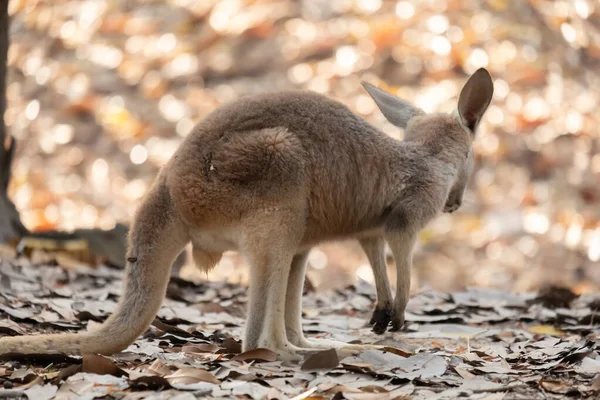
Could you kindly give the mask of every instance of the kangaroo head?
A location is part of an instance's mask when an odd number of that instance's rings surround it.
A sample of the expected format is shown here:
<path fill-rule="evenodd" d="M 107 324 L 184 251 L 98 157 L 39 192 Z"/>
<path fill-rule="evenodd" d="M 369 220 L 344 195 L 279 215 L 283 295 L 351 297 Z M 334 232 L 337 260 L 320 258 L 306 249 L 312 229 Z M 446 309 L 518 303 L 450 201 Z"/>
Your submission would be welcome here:
<path fill-rule="evenodd" d="M 371 85 L 363 81 L 364 87 L 374 100 L 386 119 L 395 126 L 405 129 L 405 141 L 416 141 L 437 150 L 443 150 L 445 154 L 450 156 L 449 160 L 455 167 L 454 181 L 449 192 L 444 208 L 444 212 L 455 212 L 461 205 L 465 189 L 473 169 L 473 150 L 472 145 L 477 127 L 491 101 L 493 93 L 493 83 L 487 70 L 481 68 L 474 73 L 465 84 L 460 94 L 457 108 L 452 114 L 427 114 L 417 107 Z"/>

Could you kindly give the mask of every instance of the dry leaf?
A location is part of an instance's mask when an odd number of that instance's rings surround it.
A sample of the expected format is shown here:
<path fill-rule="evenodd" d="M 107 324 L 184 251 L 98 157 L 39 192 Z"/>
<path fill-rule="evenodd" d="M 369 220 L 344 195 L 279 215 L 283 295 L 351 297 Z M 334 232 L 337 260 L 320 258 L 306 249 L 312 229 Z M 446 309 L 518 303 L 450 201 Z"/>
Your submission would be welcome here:
<path fill-rule="evenodd" d="M 157 359 L 148 367 L 146 371 L 155 375 L 159 376 L 163 376 L 163 377 L 170 374 L 172 370 L 161 361 Z"/>
<path fill-rule="evenodd" d="M 388 352 L 404 357 L 410 357 L 412 354 L 403 350 L 393 347 L 385 346 L 383 348 L 384 351 Z"/>
<path fill-rule="evenodd" d="M 554 381 L 542 379 L 539 383 L 539 385 L 543 387 L 546 390 L 553 393 L 563 394 L 567 393 L 570 389 L 570 385 L 568 382 L 562 381 Z"/>
<path fill-rule="evenodd" d="M 330 349 L 322 351 L 310 355 L 306 359 L 301 366 L 301 370 L 306 371 L 312 370 L 327 369 L 331 369 L 336 367 L 339 365 L 339 361 L 337 353 L 335 349 Z"/>
<path fill-rule="evenodd" d="M 102 375 L 111 375 L 119 377 L 123 376 L 128 374 L 120 368 L 111 360 L 102 356 L 93 354 L 84 354 L 83 359 L 82 372 L 84 372 Z"/>
<path fill-rule="evenodd" d="M 527 328 L 528 331 L 532 333 L 542 334 L 545 335 L 562 336 L 564 333 L 553 326 L 549 325 L 532 325 Z"/>
<path fill-rule="evenodd" d="M 38 384 L 25 390 L 24 391 L 25 395 L 31 400 L 49 400 L 54 398 L 57 391 L 59 387 L 49 384 L 41 385 L 43 384 Z"/>
<path fill-rule="evenodd" d="M 318 389 L 315 387 L 312 388 L 303 392 L 292 398 L 289 400 L 302 400 L 306 399 L 311 398 L 310 396 Z"/>
<path fill-rule="evenodd" d="M 219 346 L 213 344 L 203 343 L 200 343 L 196 344 L 184 345 L 181 349 L 182 352 L 187 353 L 212 353 L 216 352 L 219 348 Z"/>
<path fill-rule="evenodd" d="M 66 381 L 69 377 L 81 371 L 82 366 L 78 364 L 74 364 L 62 369 L 61 369 L 54 379 L 53 378 L 53 383 L 58 383 L 62 381 Z"/>
<path fill-rule="evenodd" d="M 183 384 L 187 385 L 196 383 L 201 382 L 207 382 L 216 384 L 220 384 L 221 382 L 209 372 L 205 370 L 188 367 L 178 369 L 175 373 L 163 377 L 171 384 Z"/>
<path fill-rule="evenodd" d="M 400 391 L 398 392 L 392 392 L 374 393 L 364 392 L 360 393 L 356 392 L 342 392 L 345 399 L 352 400 L 409 400 L 411 397 L 404 393 Z"/>
<path fill-rule="evenodd" d="M 262 348 L 257 348 L 259 349 L 252 350 L 239 354 L 232 358 L 232 361 L 266 361 L 268 362 L 277 360 L 277 353 L 274 352 L 268 349 Z"/>
<path fill-rule="evenodd" d="M 220 347 L 224 348 L 225 353 L 232 354 L 236 354 L 241 353 L 242 349 L 242 347 L 240 343 L 236 341 L 232 338 L 227 338 L 221 343 Z"/>
<path fill-rule="evenodd" d="M 455 367 L 453 368 L 462 378 L 467 379 L 471 379 L 477 376 L 468 371 L 461 368 Z"/>

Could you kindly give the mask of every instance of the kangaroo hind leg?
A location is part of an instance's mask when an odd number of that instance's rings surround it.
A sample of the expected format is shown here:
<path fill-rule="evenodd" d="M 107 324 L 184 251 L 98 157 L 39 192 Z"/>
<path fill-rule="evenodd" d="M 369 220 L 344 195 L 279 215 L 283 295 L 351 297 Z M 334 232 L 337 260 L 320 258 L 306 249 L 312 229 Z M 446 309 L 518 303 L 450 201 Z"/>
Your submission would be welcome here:
<path fill-rule="evenodd" d="M 301 223 L 296 224 L 296 214 L 286 215 L 287 218 L 279 218 L 275 221 L 262 215 L 256 222 L 245 224 L 253 228 L 247 230 L 244 252 L 250 266 L 249 298 L 248 313 L 243 347 L 245 351 L 260 348 L 267 348 L 278 353 L 283 360 L 302 360 L 302 353 L 307 350 L 290 343 L 287 338 L 285 318 L 287 286 L 291 265 L 301 237 L 301 232 L 296 231 L 297 227 L 302 227 Z M 274 227 L 284 227 L 281 229 L 274 229 Z"/>
<path fill-rule="evenodd" d="M 345 343 L 325 340 L 318 342 L 308 340 L 303 333 L 302 324 L 302 295 L 306 272 L 307 262 L 309 251 L 305 251 L 294 256 L 292 260 L 291 267 L 288 278 L 285 306 L 285 321 L 286 335 L 291 344 L 306 349 L 322 349 L 337 348 L 345 345 Z"/>
<path fill-rule="evenodd" d="M 292 345 L 311 351 L 335 348 L 340 357 L 359 352 L 372 347 L 368 345 L 350 344 L 338 341 L 326 339 L 322 339 L 308 340 L 304 335 L 302 328 L 302 294 L 308 255 L 308 251 L 294 255 L 292 261 L 288 279 L 285 307 L 285 325 L 287 338 Z"/>

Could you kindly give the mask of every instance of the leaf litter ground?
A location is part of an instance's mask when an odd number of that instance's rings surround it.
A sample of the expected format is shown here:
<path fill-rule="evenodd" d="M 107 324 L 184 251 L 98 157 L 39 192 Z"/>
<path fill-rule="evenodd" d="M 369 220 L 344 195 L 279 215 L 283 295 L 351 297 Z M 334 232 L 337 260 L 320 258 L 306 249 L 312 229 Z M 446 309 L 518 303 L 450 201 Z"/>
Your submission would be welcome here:
<path fill-rule="evenodd" d="M 304 330 L 309 337 L 378 344 L 384 348 L 351 355 L 325 351 L 307 356 L 304 362 L 289 366 L 277 360 L 277 354 L 265 349 L 241 353 L 241 339 L 247 298 L 245 287 L 221 282 L 211 282 L 198 285 L 173 277 L 169 285 L 166 299 L 151 328 L 126 350 L 111 357 L 92 355 L 81 357 L 40 356 L 31 358 L 15 355 L 0 361 L 0 398 L 61 399 L 121 398 L 184 399 L 207 398 L 306 399 L 514 399 L 595 398 L 600 395 L 599 317 L 600 296 L 575 296 L 569 291 L 556 288 L 540 293 L 520 294 L 473 288 L 449 294 L 425 290 L 412 297 L 407 312 L 407 326 L 405 331 L 376 336 L 366 324 L 375 300 L 374 288 L 365 283 L 328 293 L 307 293 L 304 298 Z M 120 291 L 122 272 L 108 267 L 65 269 L 57 266 L 37 265 L 23 259 L 12 260 L 0 260 L 0 336 L 95 329 L 115 308 Z"/>

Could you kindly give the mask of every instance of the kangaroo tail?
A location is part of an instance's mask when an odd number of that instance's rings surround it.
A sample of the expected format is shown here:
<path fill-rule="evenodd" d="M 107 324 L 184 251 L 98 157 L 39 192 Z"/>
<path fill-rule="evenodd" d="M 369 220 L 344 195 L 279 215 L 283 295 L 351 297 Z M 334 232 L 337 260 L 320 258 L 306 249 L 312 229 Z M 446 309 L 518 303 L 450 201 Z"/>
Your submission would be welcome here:
<path fill-rule="evenodd" d="M 166 292 L 171 267 L 175 259 L 189 240 L 188 232 L 173 204 L 169 191 L 165 183 L 164 175 L 161 173 L 146 196 L 137 212 L 129 234 L 129 242 L 123 290 L 119 304 L 115 312 L 96 331 L 73 334 L 58 334 L 0 338 L 0 354 L 13 353 L 36 354 L 67 354 L 74 355 L 91 353 L 109 355 L 127 348 L 142 333 L 149 327 L 160 307 Z"/>

